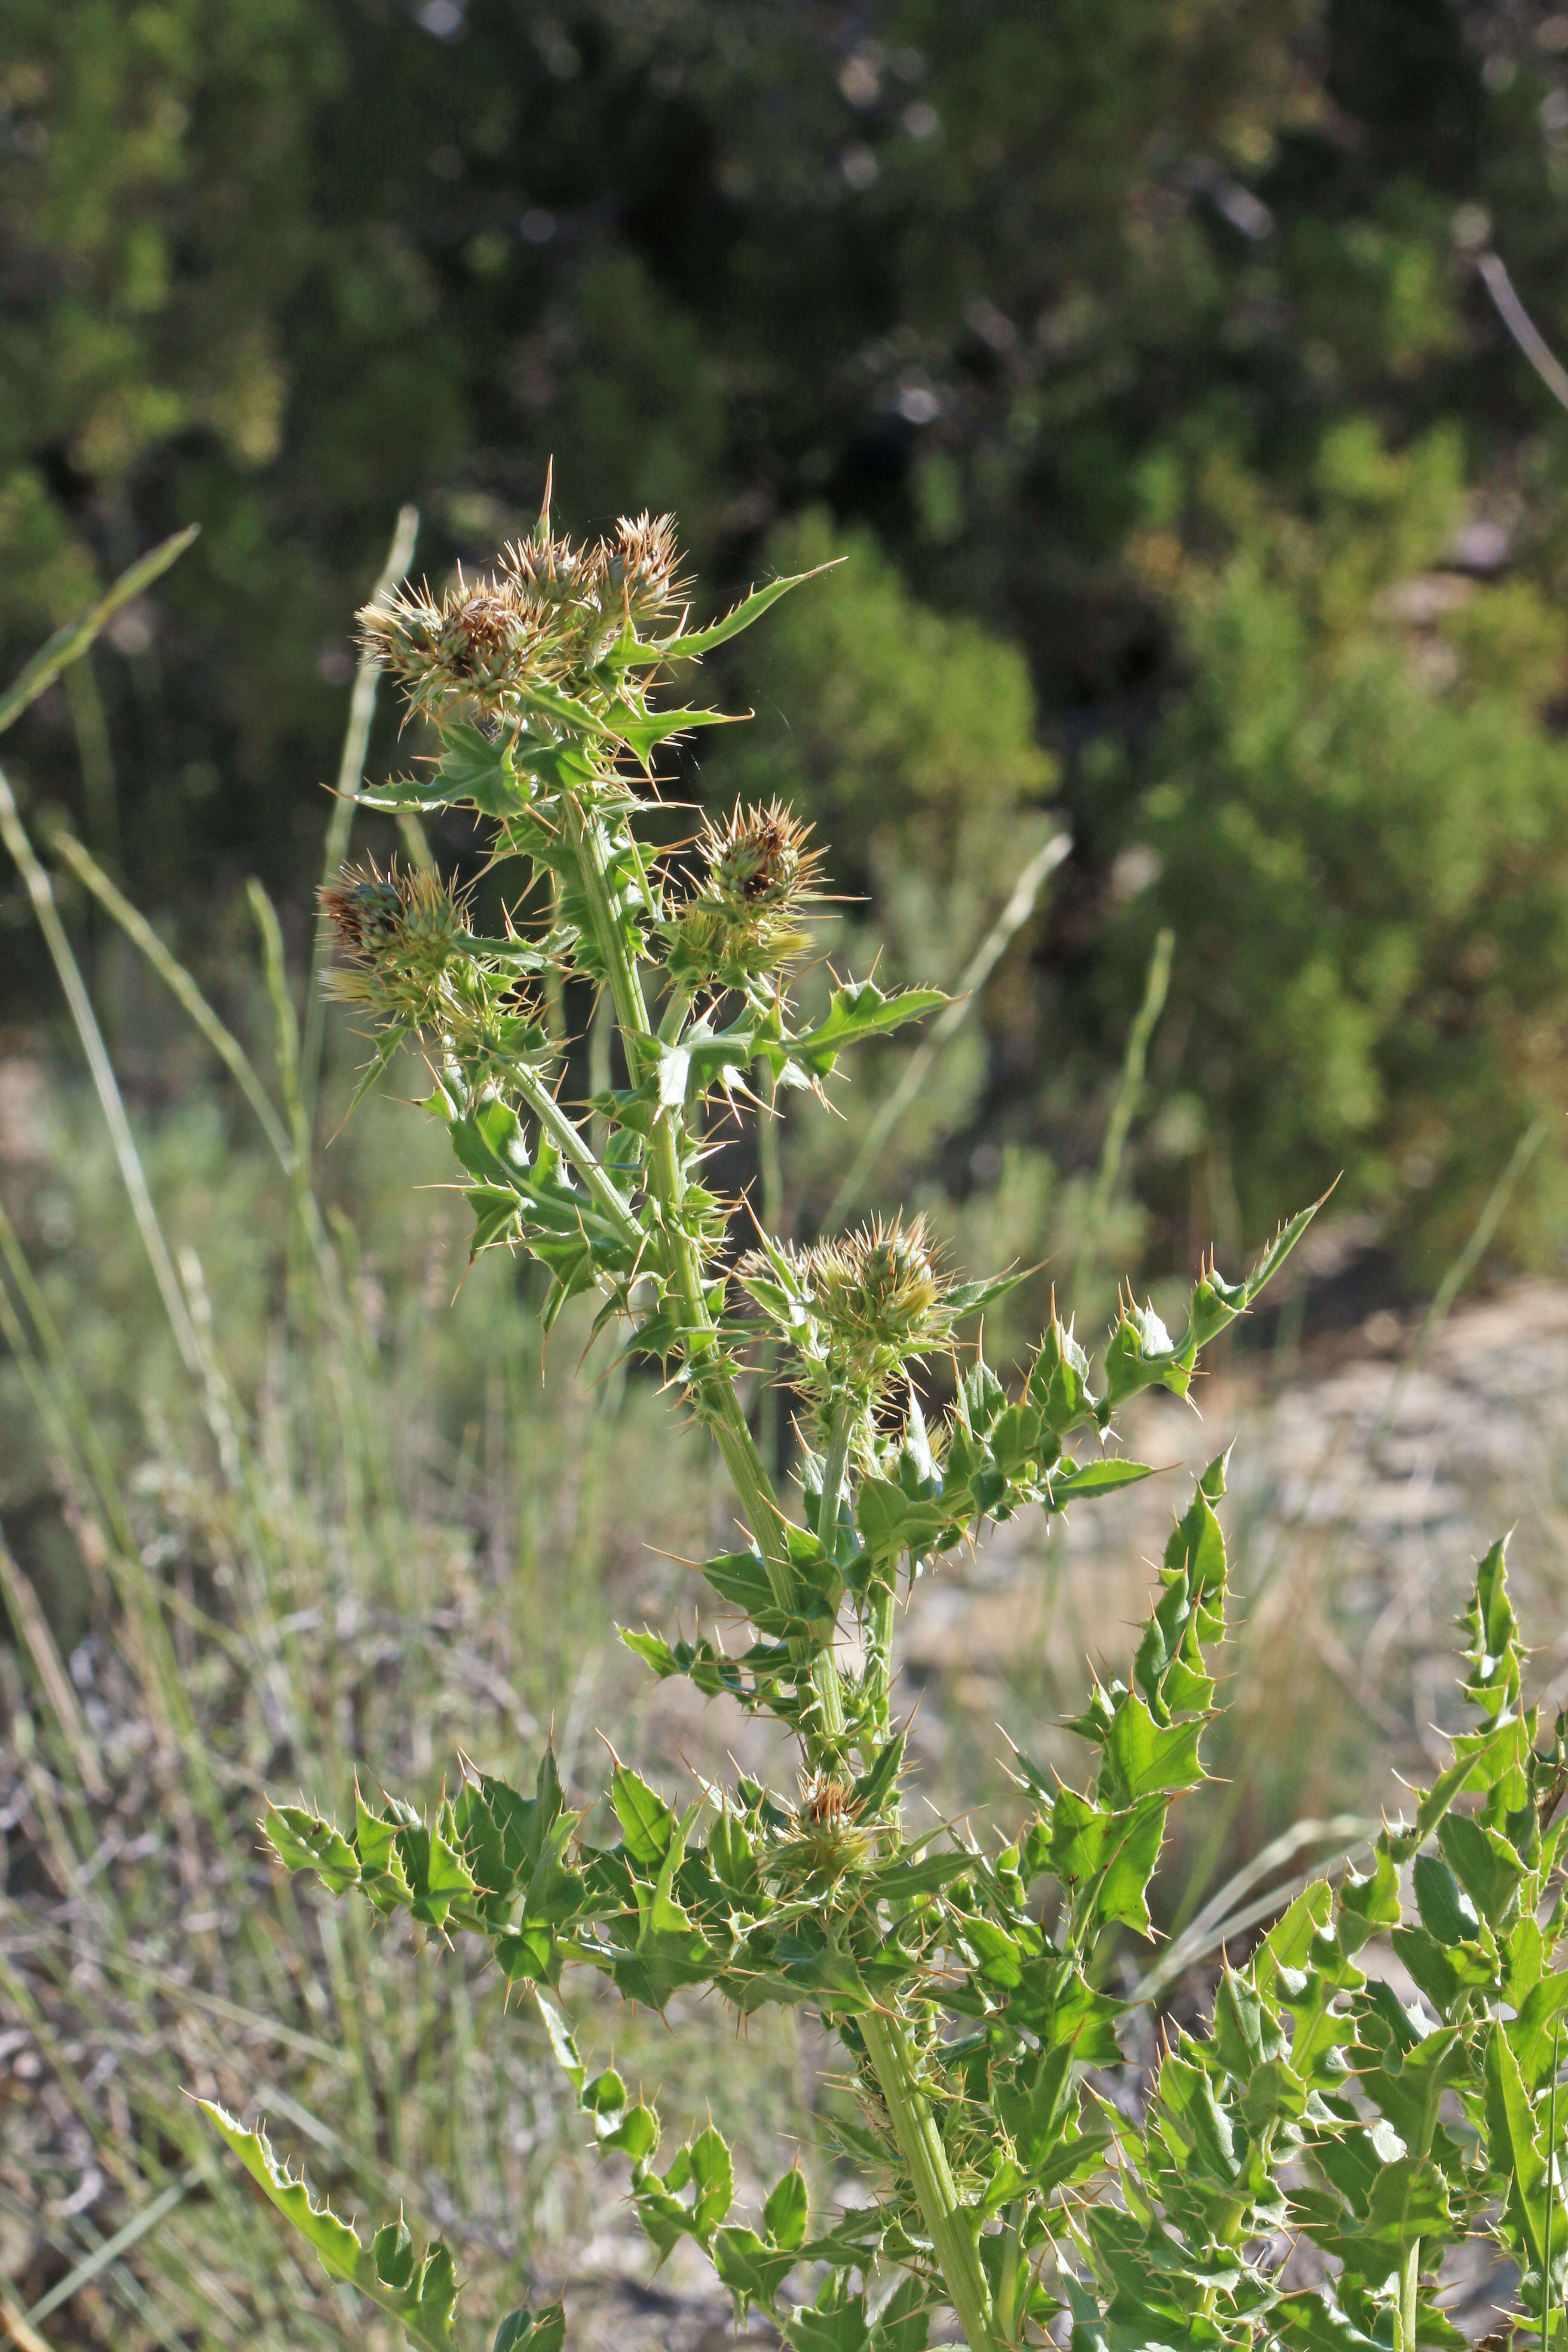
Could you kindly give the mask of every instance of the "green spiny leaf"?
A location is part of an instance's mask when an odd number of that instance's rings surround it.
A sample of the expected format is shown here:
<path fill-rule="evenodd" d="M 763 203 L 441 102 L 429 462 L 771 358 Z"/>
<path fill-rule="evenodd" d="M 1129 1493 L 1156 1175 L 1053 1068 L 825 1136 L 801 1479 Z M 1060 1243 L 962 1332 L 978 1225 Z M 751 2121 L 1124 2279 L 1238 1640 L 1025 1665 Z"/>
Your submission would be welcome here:
<path fill-rule="evenodd" d="M 791 1060 L 817 1078 L 829 1076 L 841 1051 L 867 1038 L 889 1032 L 945 1004 L 949 1000 L 938 990 L 909 989 L 886 997 L 871 980 L 835 989 L 827 1015 L 816 1027 L 795 1039 L 760 1045 L 760 1055 L 778 1072 Z"/>
<path fill-rule="evenodd" d="M 1158 1791 L 1174 1792 L 1196 1787 L 1205 1777 L 1197 1755 L 1203 1726 L 1202 1718 L 1159 1728 L 1138 1694 L 1130 1692 L 1119 1706 L 1104 1749 L 1117 1778 L 1123 1802 Z"/>
<path fill-rule="evenodd" d="M 261 1825 L 263 1832 L 287 1869 L 293 1873 L 314 1868 L 334 1895 L 360 1884 L 361 1864 L 352 1846 L 331 1823 L 297 1807 L 268 1805 Z"/>
<path fill-rule="evenodd" d="M 633 711 L 624 706 L 616 706 L 615 730 L 646 769 L 652 751 L 672 738 L 696 729 L 741 722 L 750 714 L 701 709 L 666 710 L 653 713 Z"/>
<path fill-rule="evenodd" d="M 1153 1475 L 1152 1466 L 1119 1458 L 1107 1458 L 1079 1465 L 1067 1458 L 1046 1476 L 1049 1509 L 1065 1509 L 1071 1502 L 1110 1493 Z"/>
<path fill-rule="evenodd" d="M 638 645 L 620 656 L 626 664 L 648 665 L 671 660 L 696 658 L 745 630 L 774 604 L 795 586 L 835 567 L 844 558 L 795 575 L 785 576 L 753 590 L 723 618 L 705 627 Z"/>
<path fill-rule="evenodd" d="M 808 2224 L 809 2201 L 805 2178 L 796 2165 L 784 2174 L 771 2191 L 763 2209 L 763 2226 L 771 2242 L 781 2247 L 797 2251 L 805 2242 Z"/>
<path fill-rule="evenodd" d="M 694 2221 L 698 2236 L 706 2239 L 726 2217 L 733 2200 L 733 2169 L 729 2147 L 721 2134 L 710 2126 L 690 2144 L 689 2160 L 695 2193 Z"/>
<path fill-rule="evenodd" d="M 563 2306 L 558 2303 L 533 2313 L 518 2309 L 501 2320 L 491 2352 L 563 2352 L 565 2336 L 565 2315 Z"/>
<path fill-rule="evenodd" d="M 1546 2160 L 1537 2139 L 1533 2109 L 1517 2058 L 1502 2022 L 1494 2022 L 1488 2036 L 1484 2066 L 1486 2126 L 1494 2176 L 1507 2186 L 1507 2209 L 1515 2224 L 1532 2268 L 1542 2269 L 1546 2258 L 1546 2243 L 1554 2200 Z M 1563 2241 L 1561 2251 L 1568 2253 L 1568 2241 Z"/>
<path fill-rule="evenodd" d="M 412 2341 L 425 2352 L 451 2352 L 456 2291 L 449 2252 L 443 2244 L 432 2244 L 416 2269 L 411 2247 L 405 2265 L 396 2224 L 390 2238 L 381 2231 L 374 2242 L 395 2274 L 400 2273 L 407 2282 L 399 2285 L 382 2274 L 374 2248 L 363 2246 L 353 2230 L 332 2214 L 328 2205 L 312 2201 L 303 2180 L 291 2177 L 260 2131 L 247 2131 L 218 2105 L 204 2100 L 197 2104 L 268 2197 L 312 2247 L 331 2278 L 353 2286 L 401 2323 Z"/>
<path fill-rule="evenodd" d="M 627 1853 L 634 1864 L 647 1869 L 657 1869 L 667 1858 L 675 1832 L 676 1817 L 670 1808 L 636 1773 L 617 1763 L 612 1780 L 611 1800 L 622 1828 Z"/>
<path fill-rule="evenodd" d="M 868 1894 L 891 1900 L 906 1900 L 928 1893 L 937 1892 L 973 1871 L 979 1858 L 961 1848 L 931 1853 L 913 1861 L 895 1861 L 879 1866 L 868 1875 L 865 1885 Z"/>
<path fill-rule="evenodd" d="M 795 2250 L 767 2244 L 750 2228 L 729 2226 L 718 2229 L 710 2251 L 715 2271 L 722 2283 L 735 2295 L 742 2313 L 754 2303 L 772 2316 L 777 2294 L 799 2259 Z"/>

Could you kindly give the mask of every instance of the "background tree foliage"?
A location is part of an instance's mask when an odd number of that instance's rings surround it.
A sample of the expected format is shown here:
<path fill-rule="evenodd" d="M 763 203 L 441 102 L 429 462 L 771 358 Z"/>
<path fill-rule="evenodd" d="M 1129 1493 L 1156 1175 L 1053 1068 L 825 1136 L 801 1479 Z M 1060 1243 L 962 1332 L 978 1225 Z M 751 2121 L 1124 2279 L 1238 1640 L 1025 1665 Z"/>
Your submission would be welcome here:
<path fill-rule="evenodd" d="M 762 723 L 689 769 L 695 790 L 785 789 L 811 810 L 895 962 L 917 932 L 954 974 L 1055 808 L 1076 844 L 1027 939 L 993 982 L 952 1111 L 947 1181 L 984 1189 L 1005 1147 L 1070 1171 L 1098 1153 L 1104 1093 L 1161 925 L 1178 941 L 1134 1168 L 1158 1254 L 1180 1258 L 1190 1226 L 1252 1235 L 1336 1169 L 1423 1252 L 1451 1248 L 1531 1117 L 1565 1097 L 1564 467 L 1568 425 L 1504 335 L 1474 268 L 1491 244 L 1550 340 L 1568 341 L 1563 197 L 1568 172 L 1568 18 L 1542 7 L 1417 0 L 1036 0 L 783 7 L 732 0 L 599 0 L 547 13 L 525 1 L 15 0 L 0 33 L 0 614 L 10 663 L 157 531 L 199 518 L 197 553 L 17 740 L 35 813 L 64 812 L 201 957 L 216 955 L 215 877 L 257 870 L 301 910 L 318 864 L 349 659 L 347 627 L 404 497 L 421 504 L 429 576 L 482 554 L 533 508 L 551 451 L 574 522 L 677 506 L 706 578 L 728 585 L 833 547 L 850 558 L 833 585 L 728 669 Z M 1515 1252 L 1551 1252 L 1568 1226 L 1568 1189 L 1554 1140 L 1510 1211 Z M 889 696 L 890 649 L 914 637 L 922 687 Z M 34 952 L 14 894 L 7 985 Z"/>

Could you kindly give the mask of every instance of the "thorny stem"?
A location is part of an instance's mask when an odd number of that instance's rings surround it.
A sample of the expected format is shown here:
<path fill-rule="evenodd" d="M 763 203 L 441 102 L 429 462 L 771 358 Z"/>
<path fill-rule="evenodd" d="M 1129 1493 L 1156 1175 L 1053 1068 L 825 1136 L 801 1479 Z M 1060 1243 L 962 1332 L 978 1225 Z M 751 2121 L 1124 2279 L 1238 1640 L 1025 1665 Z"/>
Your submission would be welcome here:
<path fill-rule="evenodd" d="M 906 2024 L 895 2015 L 873 2011 L 861 2017 L 860 2027 L 927 2229 L 948 2295 L 972 2352 L 999 2352 L 991 2296 L 970 2222 L 962 2210 L 932 2106 L 919 2082 L 916 2058 Z"/>
<path fill-rule="evenodd" d="M 688 1359 L 703 1408 L 762 1551 L 775 1596 L 784 1607 L 794 1601 L 794 1574 L 783 1542 L 783 1515 L 721 1356 L 704 1294 L 699 1249 L 679 1221 L 682 1195 L 678 1107 L 669 1106 L 655 1125 L 648 1165 L 649 1188 L 661 1211 L 667 1267 L 685 1311 Z M 872 2012 L 862 2019 L 862 2031 L 945 2284 L 972 2352 L 998 2352 L 991 2295 L 979 2258 L 974 2231 L 963 2214 L 931 2102 L 919 2084 L 917 2062 L 907 2027 L 899 2018 Z M 598 945 L 637 1077 L 653 1055 L 655 1043 L 639 980 L 610 905 L 605 834 L 597 819 L 574 811 L 574 829 Z M 856 1414 L 845 1407 L 835 1421 L 826 1462 L 819 1532 L 827 1543 L 834 1530 Z M 844 1732 L 843 1689 L 832 1654 L 824 1651 L 813 1664 L 823 1730 L 830 1738 Z M 878 1600 L 875 1640 L 885 1682 L 894 1600 L 890 1590 Z M 552 1103 L 553 1132 L 571 1127 Z"/>

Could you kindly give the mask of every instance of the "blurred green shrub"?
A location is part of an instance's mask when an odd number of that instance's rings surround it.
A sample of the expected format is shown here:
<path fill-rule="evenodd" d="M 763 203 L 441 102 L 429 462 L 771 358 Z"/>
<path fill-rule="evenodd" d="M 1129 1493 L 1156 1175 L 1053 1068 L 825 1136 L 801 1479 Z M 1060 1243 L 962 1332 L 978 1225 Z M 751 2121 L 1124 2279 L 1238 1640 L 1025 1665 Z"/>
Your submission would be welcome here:
<path fill-rule="evenodd" d="M 1045 801 L 1057 782 L 1057 763 L 1038 746 L 1035 692 L 1020 652 L 963 615 L 942 614 L 920 603 L 868 531 L 836 531 L 828 513 L 816 508 L 773 535 L 767 551 L 770 569 L 792 574 L 837 560 L 839 569 L 812 597 L 784 603 L 764 638 L 742 640 L 734 667 L 757 710 L 753 726 L 721 741 L 703 760 L 704 788 L 720 799 L 787 797 L 833 851 L 836 879 L 847 893 L 871 895 L 870 920 L 898 931 L 897 880 L 923 878 L 931 901 L 922 912 L 918 952 L 954 964 L 1016 864 L 1019 814 Z M 896 939 L 901 964 L 912 943 Z"/>
<path fill-rule="evenodd" d="M 1521 17 L 1464 19 L 1443 0 L 1360 9 L 1301 0 L 1193 6 L 885 0 L 851 22 L 749 0 L 577 0 L 545 13 L 495 0 L 17 1 L 0 26 L 0 639 L 21 652 L 150 537 L 189 518 L 205 527 L 189 565 L 24 723 L 16 766 L 35 807 L 58 805 L 216 971 L 213 876 L 256 871 L 297 908 L 318 865 L 356 604 L 404 497 L 419 502 L 431 578 L 494 545 L 535 508 L 547 456 L 616 507 L 679 504 L 715 594 L 755 574 L 761 548 L 834 532 L 855 552 L 816 650 L 842 667 L 837 703 L 798 693 L 808 647 L 786 635 L 746 688 L 805 717 L 770 750 L 871 898 L 845 918 L 963 958 L 994 911 L 1010 808 L 1043 798 L 1045 750 L 1059 761 L 1077 845 L 1046 920 L 996 975 L 903 1148 L 943 1195 L 990 1187 L 1004 1151 L 1068 1177 L 1094 1167 L 1113 1067 L 1158 923 L 1176 919 L 1176 982 L 1127 1166 L 1156 1258 L 1177 1259 L 1190 1224 L 1262 1228 L 1295 1196 L 1299 1153 L 1443 1253 L 1500 1165 L 1529 1103 L 1558 1101 L 1554 867 L 1531 843 L 1552 821 L 1553 751 L 1533 714 L 1558 698 L 1567 426 L 1501 332 L 1472 267 L 1489 238 L 1549 339 L 1563 343 L 1563 58 Z M 1377 604 L 1445 562 L 1453 521 L 1494 532 L 1510 581 L 1427 623 Z M 1215 940 L 1199 835 L 1184 863 L 1166 789 L 1262 828 L 1222 862 L 1254 885 L 1238 934 Z M 1547 1154 L 1505 1236 L 1514 1252 L 1550 1253 L 1560 1232 Z M 883 646 L 926 625 L 938 691 L 888 696 Z M 1497 800 L 1469 828 L 1435 774 L 1497 768 Z M 0 908 L 0 983 L 26 1003 L 31 936 Z M 1183 1025 L 1198 1003 L 1257 1031 L 1199 1059 Z M 1281 1128 L 1247 1073 L 1266 1061 L 1290 1073 L 1300 1102 Z M 951 759 L 960 702 L 996 765 Z M 1167 868 L 1152 896 L 1129 895 L 1154 850 Z"/>
<path fill-rule="evenodd" d="M 1189 682 L 1130 793 L 1125 765 L 1102 761 L 1097 784 L 1152 881 L 1116 910 L 1108 929 L 1131 993 L 1157 923 L 1173 923 L 1179 938 L 1164 1086 L 1206 1106 L 1206 1133 L 1189 1129 L 1190 1164 L 1235 1187 L 1248 1228 L 1282 1189 L 1347 1172 L 1344 1200 L 1416 1218 L 1428 1267 L 1459 1246 L 1508 1150 L 1536 1113 L 1563 1100 L 1568 1001 L 1568 754 L 1547 705 L 1568 677 L 1568 623 L 1525 581 L 1493 587 L 1441 565 L 1461 509 L 1459 450 L 1445 431 L 1395 455 L 1363 420 L 1325 436 L 1313 470 L 1310 520 L 1228 483 L 1230 506 L 1195 482 L 1187 530 L 1228 524 L 1221 552 L 1182 559 L 1172 593 L 1183 622 Z M 1518 1255 L 1539 1257 L 1568 1233 L 1563 1157 L 1544 1152 L 1511 1206 L 1509 1239 Z"/>

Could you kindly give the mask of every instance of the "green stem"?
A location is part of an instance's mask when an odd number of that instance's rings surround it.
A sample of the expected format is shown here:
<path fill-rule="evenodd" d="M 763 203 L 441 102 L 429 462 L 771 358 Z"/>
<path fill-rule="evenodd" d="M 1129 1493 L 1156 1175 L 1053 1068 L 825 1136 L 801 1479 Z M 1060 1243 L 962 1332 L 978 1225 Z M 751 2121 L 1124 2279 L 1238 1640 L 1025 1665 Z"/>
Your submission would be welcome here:
<path fill-rule="evenodd" d="M 679 1151 L 681 1112 L 672 1104 L 655 1123 L 648 1160 L 648 1188 L 662 1213 L 664 1270 L 681 1302 L 690 1375 L 765 1564 L 771 1589 L 782 1607 L 793 1606 L 795 1588 L 780 1507 L 752 1435 L 708 1310 L 698 1247 L 683 1229 L 679 1213 L 685 1187 Z M 872 2013 L 861 2021 L 865 2038 L 948 2292 L 973 2352 L 996 2352 L 990 2297 L 973 2231 L 959 2210 L 957 2193 L 929 2101 L 918 2084 L 915 2054 L 902 2021 Z M 658 1054 L 640 981 L 611 897 L 608 870 L 609 842 L 596 812 L 569 803 L 568 824 L 601 960 L 608 978 L 635 1083 L 638 1082 Z M 843 1685 L 830 1650 L 812 1662 L 824 1733 L 837 1740 L 844 1731 Z M 853 1422 L 847 1414 L 835 1430 L 824 1489 L 824 1525 L 833 1528 Z"/>
<path fill-rule="evenodd" d="M 847 1458 L 858 1412 L 853 1401 L 841 1402 L 832 1423 L 824 1465 L 817 1531 L 820 1542 L 830 1552 L 834 1549 L 839 1506 Z"/>
<path fill-rule="evenodd" d="M 818 1539 L 830 1555 L 834 1552 L 839 1505 L 849 1447 L 858 1412 L 852 1402 L 841 1403 L 833 1423 L 826 1456 L 817 1528 Z M 842 1736 L 845 1727 L 842 1678 L 831 1651 L 823 1651 L 813 1663 L 813 1681 L 821 1706 L 823 1729 L 831 1737 Z"/>
<path fill-rule="evenodd" d="M 1018 2330 L 1018 2306 L 1025 2277 L 1020 2234 L 1023 2206 L 1016 2203 L 1007 2207 L 1003 2216 L 1004 2240 L 996 2312 L 997 2333 L 1009 2342 L 1016 2341 Z"/>
<path fill-rule="evenodd" d="M 630 1205 L 605 1171 L 587 1139 L 562 1108 L 537 1073 L 526 1064 L 510 1064 L 510 1073 L 519 1093 L 562 1152 L 576 1168 L 595 1202 L 619 1229 L 623 1239 L 636 1252 L 646 1239 Z"/>
<path fill-rule="evenodd" d="M 1416 2352 L 1416 2319 L 1421 2250 L 1420 2242 L 1416 2241 L 1409 2249 L 1401 2270 L 1399 2310 L 1400 2352 Z"/>
<path fill-rule="evenodd" d="M 759 1085 L 755 1130 L 762 1225 L 767 1235 L 780 1235 L 784 1213 L 784 1177 L 778 1119 L 763 1090 L 772 1083 L 766 1062 L 760 1058 L 755 1066 Z M 775 1340 L 764 1338 L 760 1351 L 759 1443 L 764 1461 L 775 1470 L 781 1463 L 781 1420 L 779 1389 L 773 1376 L 780 1355 Z"/>
<path fill-rule="evenodd" d="M 875 1586 L 871 1605 L 867 1676 L 873 1696 L 872 1713 L 874 1720 L 885 1729 L 889 1712 L 893 1628 L 897 1596 L 893 1581 Z M 896 1563 L 889 1575 L 896 1575 Z"/>
<path fill-rule="evenodd" d="M 919 2082 L 915 2055 L 905 2022 L 892 2014 L 872 2011 L 860 2018 L 860 2027 L 931 2242 L 947 2294 L 963 2329 L 971 2352 L 998 2352 L 990 2290 L 980 2262 L 975 2234 L 962 2211 L 932 2107 Z"/>
<path fill-rule="evenodd" d="M 658 1031 L 659 1041 L 666 1045 L 678 1045 L 693 1001 L 691 991 L 675 987 L 671 992 Z"/>
<path fill-rule="evenodd" d="M 652 1032 L 636 964 L 627 953 L 621 927 L 611 899 L 608 873 L 609 843 L 602 819 L 593 808 L 569 799 L 565 804 L 569 836 L 576 852 L 579 873 L 587 898 L 596 944 L 605 968 L 630 1061 L 634 1083 L 640 1077 L 652 1041 Z"/>

